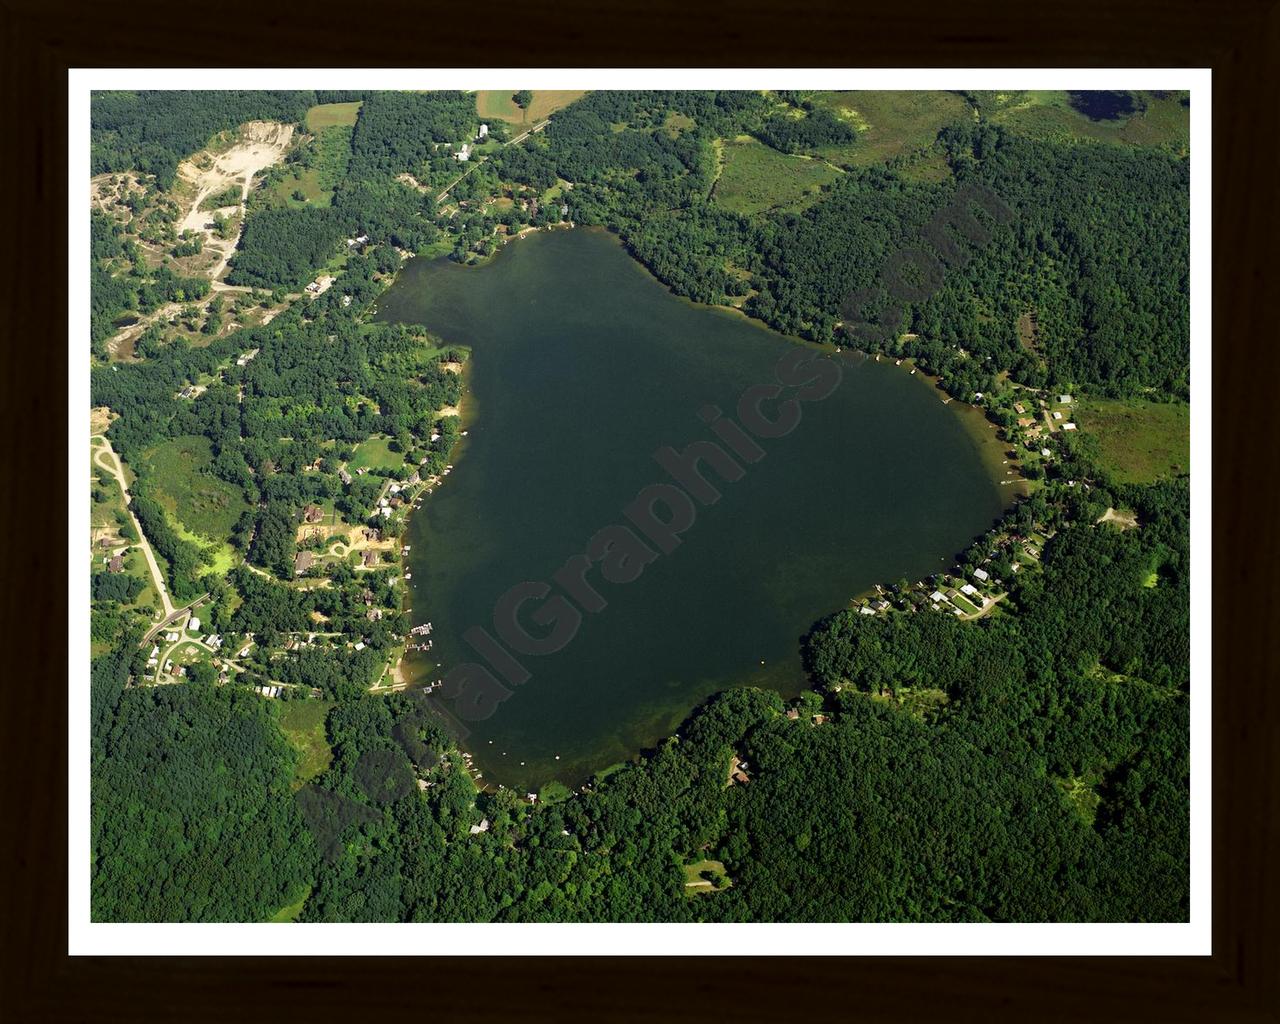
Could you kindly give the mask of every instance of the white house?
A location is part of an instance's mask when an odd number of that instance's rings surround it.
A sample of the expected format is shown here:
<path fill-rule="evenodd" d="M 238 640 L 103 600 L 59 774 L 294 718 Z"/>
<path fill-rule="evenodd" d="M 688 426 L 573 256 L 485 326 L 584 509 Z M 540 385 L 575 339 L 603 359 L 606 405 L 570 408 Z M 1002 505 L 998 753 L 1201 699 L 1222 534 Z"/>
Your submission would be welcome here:
<path fill-rule="evenodd" d="M 1064 423 L 1063 428 L 1065 430 L 1077 430 L 1077 425 L 1073 422 Z"/>
<path fill-rule="evenodd" d="M 962 593 L 968 596 L 973 596 L 978 595 L 977 589 L 971 584 L 965 582 L 960 589 Z"/>
<path fill-rule="evenodd" d="M 489 135 L 489 129 L 488 125 L 482 123 L 479 128 L 477 139 L 484 140 Z"/>
<path fill-rule="evenodd" d="M 976 568 L 973 573 L 974 577 L 985 582 L 989 579 L 989 575 L 987 571 L 981 568 Z"/>
<path fill-rule="evenodd" d="M 189 622 L 188 629 L 194 632 L 199 632 L 200 628 L 200 618 L 192 617 Z"/>
<path fill-rule="evenodd" d="M 1073 403 L 1073 396 L 1069 394 L 1062 394 L 1057 396 L 1058 404 L 1068 405 Z"/>
<path fill-rule="evenodd" d="M 463 144 L 460 150 L 454 154 L 454 159 L 460 162 L 466 162 L 470 158 L 471 153 L 469 144 Z"/>

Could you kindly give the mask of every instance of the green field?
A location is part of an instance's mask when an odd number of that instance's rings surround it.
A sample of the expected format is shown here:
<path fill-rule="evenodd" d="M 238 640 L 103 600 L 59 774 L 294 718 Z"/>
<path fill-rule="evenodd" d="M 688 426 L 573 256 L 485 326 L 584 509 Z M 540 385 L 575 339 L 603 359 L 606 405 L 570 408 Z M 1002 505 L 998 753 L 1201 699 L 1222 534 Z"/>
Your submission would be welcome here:
<path fill-rule="evenodd" d="M 328 206 L 333 195 L 320 186 L 319 173 L 316 168 L 296 169 L 276 183 L 271 191 L 276 205 L 299 207 L 306 205 Z M 292 194 L 296 191 L 303 193 L 304 199 L 299 200 Z"/>
<path fill-rule="evenodd" d="M 802 209 L 820 197 L 822 187 L 837 178 L 840 172 L 823 161 L 801 156 L 789 156 L 754 140 L 725 143 L 723 147 L 723 167 L 713 189 L 712 198 L 716 204 L 732 212 L 749 215 L 772 209 Z"/>
<path fill-rule="evenodd" d="M 954 92 L 923 91 L 866 91 L 817 93 L 812 98 L 814 103 L 826 106 L 857 129 L 859 136 L 857 142 L 847 146 L 833 146 L 820 149 L 819 154 L 834 163 L 851 166 L 869 166 L 925 150 L 934 142 L 940 129 L 946 125 L 973 118 L 973 112 L 966 100 Z"/>
<path fill-rule="evenodd" d="M 327 769 L 332 760 L 333 754 L 326 737 L 325 724 L 332 702 L 319 700 L 295 700 L 284 702 L 281 706 L 279 725 L 281 730 L 300 755 L 295 772 L 295 783 L 300 784 L 318 776 Z"/>
<path fill-rule="evenodd" d="M 1079 402 L 1076 415 L 1080 428 L 1096 438 L 1099 446 L 1099 463 L 1116 481 L 1124 483 L 1149 483 L 1159 478 L 1175 476 L 1190 471 L 1190 406 L 1184 403 L 1159 403 L 1133 400 L 1086 399 Z"/>
<path fill-rule="evenodd" d="M 480 118 L 488 120 L 501 120 L 514 124 L 535 124 L 555 111 L 567 106 L 585 94 L 585 90 L 533 91 L 530 107 L 526 110 L 519 109 L 512 100 L 512 96 L 517 90 L 483 90 L 476 93 L 477 114 Z"/>
<path fill-rule="evenodd" d="M 237 487 L 213 476 L 209 471 L 212 460 L 211 443 L 206 437 L 196 435 L 175 438 L 147 450 L 144 455 L 155 489 L 157 499 L 176 520 L 175 524 L 184 534 L 195 535 L 202 544 L 212 543 L 225 545 L 241 515 L 250 508 Z"/>
<path fill-rule="evenodd" d="M 726 888 L 732 885 L 732 881 L 727 876 L 725 866 L 722 861 L 707 859 L 684 866 L 685 883 L 686 893 L 709 892 L 717 890 L 716 880 L 722 879 Z"/>
<path fill-rule="evenodd" d="M 355 449 L 354 454 L 347 464 L 348 471 L 353 473 L 359 469 L 379 469 L 400 470 L 405 464 L 404 455 L 390 450 L 390 438 L 382 437 L 375 437 L 359 444 Z"/>
<path fill-rule="evenodd" d="M 1160 96 L 1150 93 L 1139 93 L 1147 108 L 1142 112 L 1113 120 L 1094 121 L 1071 106 L 1066 93 L 1059 91 L 1029 92 L 998 94 L 991 100 L 991 119 L 1015 133 L 1043 140 L 1074 143 L 1094 141 L 1162 148 L 1180 155 L 1188 154 L 1190 138 L 1190 111 L 1177 96 Z"/>
<path fill-rule="evenodd" d="M 355 124 L 362 101 L 352 101 L 352 102 L 321 104 L 310 108 L 307 112 L 305 122 L 307 129 L 313 133 L 325 128 L 336 126 L 351 126 Z"/>

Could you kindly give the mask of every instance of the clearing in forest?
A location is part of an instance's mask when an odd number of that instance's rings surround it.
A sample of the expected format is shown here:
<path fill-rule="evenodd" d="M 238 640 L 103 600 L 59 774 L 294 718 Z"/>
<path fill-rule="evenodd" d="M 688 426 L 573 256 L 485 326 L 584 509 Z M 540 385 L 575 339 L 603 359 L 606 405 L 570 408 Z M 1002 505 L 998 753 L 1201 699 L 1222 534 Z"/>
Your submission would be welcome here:
<path fill-rule="evenodd" d="M 713 202 L 731 212 L 749 215 L 772 209 L 791 210 L 803 209 L 819 198 L 823 187 L 840 176 L 839 171 L 821 160 L 799 155 L 786 155 L 753 139 L 726 142 L 722 147 L 723 167 L 712 191 Z"/>

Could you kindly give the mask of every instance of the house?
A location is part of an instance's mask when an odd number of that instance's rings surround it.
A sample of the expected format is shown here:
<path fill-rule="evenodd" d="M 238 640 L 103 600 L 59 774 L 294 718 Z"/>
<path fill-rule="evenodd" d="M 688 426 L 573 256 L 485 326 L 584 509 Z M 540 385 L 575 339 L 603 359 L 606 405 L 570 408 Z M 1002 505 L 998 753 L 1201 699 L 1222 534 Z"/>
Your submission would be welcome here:
<path fill-rule="evenodd" d="M 320 287 L 318 282 L 312 282 L 307 284 L 305 288 L 306 292 L 314 294 L 318 293 Z"/>
<path fill-rule="evenodd" d="M 1050 450 L 1046 448 L 1042 448 L 1040 454 L 1045 458 L 1050 458 L 1052 454 Z"/>
<path fill-rule="evenodd" d="M 189 621 L 187 629 L 198 633 L 200 629 L 200 619 L 193 616 Z"/>
<path fill-rule="evenodd" d="M 1025 407 L 1020 403 L 1014 403 L 1013 407 L 1015 412 L 1020 415 L 1025 414 Z"/>
<path fill-rule="evenodd" d="M 1073 403 L 1073 396 L 1069 394 L 1062 394 L 1057 396 L 1057 404 L 1068 405 Z"/>
<path fill-rule="evenodd" d="M 482 123 L 479 127 L 477 139 L 482 140 L 486 139 L 489 133 L 489 128 L 487 124 Z"/>
<path fill-rule="evenodd" d="M 376 551 L 370 550 L 364 550 L 362 558 L 363 565 L 368 568 L 375 567 L 378 563 L 378 555 Z"/>
<path fill-rule="evenodd" d="M 985 581 L 989 580 L 989 573 L 985 570 L 981 568 L 977 568 L 973 572 L 974 577 L 980 580 Z"/>
<path fill-rule="evenodd" d="M 787 710 L 785 717 L 789 720 L 798 720 L 799 716 L 799 711 L 795 707 Z"/>
<path fill-rule="evenodd" d="M 465 162 L 470 159 L 471 152 L 469 144 L 463 144 L 460 150 L 454 154 L 454 159 L 460 162 Z"/>
<path fill-rule="evenodd" d="M 313 565 L 315 561 L 314 553 L 307 551 L 297 553 L 294 567 L 295 575 L 302 575 Z"/>
<path fill-rule="evenodd" d="M 341 468 L 338 472 L 338 476 L 342 483 L 348 485 L 352 482 L 352 478 L 345 468 Z"/>
<path fill-rule="evenodd" d="M 945 595 L 936 590 L 930 594 L 930 599 L 936 604 L 946 600 Z"/>
<path fill-rule="evenodd" d="M 1017 421 L 1017 425 L 1020 427 L 1030 427 L 1035 423 L 1034 419 L 1029 417 L 1020 417 Z"/>
<path fill-rule="evenodd" d="M 1062 414 L 1058 411 L 1054 411 L 1052 414 L 1053 419 L 1056 421 L 1062 419 Z"/>
<path fill-rule="evenodd" d="M 379 509 L 380 514 L 385 518 L 388 517 L 392 514 L 392 508 L 384 506 Z"/>
<path fill-rule="evenodd" d="M 352 295 L 343 295 L 342 300 L 342 306 L 345 308 L 350 306 L 352 302 Z"/>
<path fill-rule="evenodd" d="M 568 204 L 561 204 L 560 209 L 560 214 L 562 218 L 567 217 L 569 209 Z"/>
<path fill-rule="evenodd" d="M 961 592 L 967 596 L 977 596 L 979 592 L 977 590 L 972 584 L 966 583 L 961 586 Z"/>
<path fill-rule="evenodd" d="M 411 486 L 421 483 L 421 477 L 419 472 L 416 469 L 410 476 L 407 481 L 407 485 Z"/>
<path fill-rule="evenodd" d="M 118 573 L 122 571 L 124 567 L 123 557 L 121 554 L 117 554 L 108 562 L 108 571 L 112 573 Z"/>
<path fill-rule="evenodd" d="M 307 505 L 304 511 L 304 521 L 309 524 L 319 523 L 323 518 L 324 513 L 317 505 Z"/>
<path fill-rule="evenodd" d="M 1073 422 L 1068 422 L 1063 424 L 1063 430 L 1069 431 L 1077 429 L 1077 425 Z"/>
<path fill-rule="evenodd" d="M 367 613 L 367 619 L 372 622 L 380 621 L 383 616 L 383 611 L 379 608 L 371 608 Z"/>
<path fill-rule="evenodd" d="M 357 641 L 353 648 L 357 651 L 362 651 L 366 646 L 363 641 Z"/>
<path fill-rule="evenodd" d="M 470 826 L 470 834 L 474 835 L 480 833 L 489 832 L 490 824 L 487 818 L 481 820 L 480 824 Z"/>
<path fill-rule="evenodd" d="M 860 614 L 867 615 L 875 615 L 875 610 L 870 607 L 866 605 L 862 605 L 859 609 Z"/>

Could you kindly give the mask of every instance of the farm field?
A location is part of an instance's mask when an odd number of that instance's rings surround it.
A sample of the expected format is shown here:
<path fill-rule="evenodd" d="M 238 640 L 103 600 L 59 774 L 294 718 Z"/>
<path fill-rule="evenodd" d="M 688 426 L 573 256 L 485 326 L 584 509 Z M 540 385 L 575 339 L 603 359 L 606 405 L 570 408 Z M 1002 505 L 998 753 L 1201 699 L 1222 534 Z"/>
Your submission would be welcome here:
<path fill-rule="evenodd" d="M 584 90 L 534 91 L 529 109 L 523 111 L 514 104 L 512 97 L 516 89 L 508 90 L 481 90 L 476 93 L 477 112 L 481 118 L 501 120 L 514 124 L 535 124 L 557 110 L 562 109 L 586 94 Z"/>
<path fill-rule="evenodd" d="M 801 209 L 820 198 L 822 187 L 839 177 L 840 172 L 823 161 L 801 156 L 788 156 L 755 140 L 727 142 L 723 147 L 723 166 L 712 192 L 713 202 L 731 212 L 750 215 L 773 209 Z"/>
<path fill-rule="evenodd" d="M 955 93 L 938 91 L 898 92 L 892 91 L 858 91 L 854 92 L 822 92 L 811 97 L 814 103 L 826 106 L 857 129 L 860 137 L 852 145 L 824 147 L 817 152 L 833 163 L 850 166 L 870 166 L 926 149 L 933 143 L 940 129 L 949 124 L 972 118 L 973 112 L 967 101 Z"/>
<path fill-rule="evenodd" d="M 1097 438 L 1099 446 L 1099 462 L 1117 481 L 1125 483 L 1149 483 L 1159 479 L 1185 474 L 1189 471 L 1190 406 L 1184 403 L 1159 403 L 1136 400 L 1082 399 L 1076 413 L 1081 428 Z"/>

